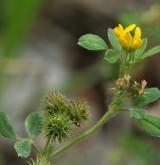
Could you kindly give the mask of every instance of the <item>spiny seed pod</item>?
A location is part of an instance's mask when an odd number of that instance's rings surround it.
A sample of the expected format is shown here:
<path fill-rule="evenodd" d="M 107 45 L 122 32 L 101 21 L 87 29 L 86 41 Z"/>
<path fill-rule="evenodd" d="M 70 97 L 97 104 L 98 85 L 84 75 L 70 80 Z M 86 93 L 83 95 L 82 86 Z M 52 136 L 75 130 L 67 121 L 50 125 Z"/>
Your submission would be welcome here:
<path fill-rule="evenodd" d="M 58 92 L 56 92 L 52 93 L 54 92 L 51 93 L 46 97 L 45 98 L 43 101 L 42 105 L 46 115 L 53 115 L 58 112 L 64 112 L 66 110 L 66 106 L 68 103 L 68 99 L 60 93 Z"/>
<path fill-rule="evenodd" d="M 47 139 L 49 139 L 53 142 L 55 142 L 57 140 L 60 142 L 62 142 L 63 139 L 67 138 L 69 133 L 72 131 L 71 126 L 70 118 L 68 116 L 61 114 L 55 114 L 55 115 L 51 117 L 50 114 L 47 118 L 47 116 L 45 116 L 43 124 L 43 131 Z"/>
<path fill-rule="evenodd" d="M 70 100 L 69 103 L 68 108 L 69 106 L 69 112 L 68 110 L 69 114 L 67 115 L 69 115 L 71 120 L 76 126 L 80 126 L 82 123 L 88 119 L 88 107 L 89 107 L 87 103 L 86 102 L 82 102 L 78 100 Z"/>
<path fill-rule="evenodd" d="M 53 142 L 57 141 L 62 142 L 62 140 L 63 140 L 68 137 L 68 135 L 73 129 L 73 127 L 78 126 L 80 126 L 83 122 L 87 120 L 88 116 L 88 111 L 87 113 L 88 108 L 88 104 L 84 102 L 68 99 L 64 96 L 58 92 L 57 92 L 49 94 L 47 97 L 46 96 L 43 102 L 44 115 L 43 116 L 43 125 L 42 129 L 47 139 L 51 140 Z"/>

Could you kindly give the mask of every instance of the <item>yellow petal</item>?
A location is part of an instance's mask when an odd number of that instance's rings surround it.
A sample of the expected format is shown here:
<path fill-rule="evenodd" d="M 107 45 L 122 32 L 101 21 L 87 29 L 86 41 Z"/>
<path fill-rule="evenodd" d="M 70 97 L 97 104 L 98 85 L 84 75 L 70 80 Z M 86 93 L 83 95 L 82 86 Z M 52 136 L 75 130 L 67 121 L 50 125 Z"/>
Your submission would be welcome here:
<path fill-rule="evenodd" d="M 119 23 L 119 28 L 123 30 L 124 30 L 123 26 L 120 24 Z"/>
<path fill-rule="evenodd" d="M 142 44 L 143 43 L 142 39 L 138 37 L 139 38 L 134 38 L 131 45 L 131 49 L 135 49 L 139 48 Z"/>
<path fill-rule="evenodd" d="M 133 30 L 136 26 L 136 24 L 133 24 L 129 25 L 129 26 L 125 28 L 125 33 L 127 33 Z"/>
<path fill-rule="evenodd" d="M 136 24 L 133 24 L 129 26 L 124 29 L 122 34 L 120 35 L 123 36 L 127 33 L 131 32 L 130 31 L 134 30 L 134 29 L 136 26 Z"/>
<path fill-rule="evenodd" d="M 114 33 L 115 33 L 117 37 L 121 35 L 121 33 L 119 29 L 118 28 L 117 26 L 115 29 L 114 27 Z"/>
<path fill-rule="evenodd" d="M 118 38 L 124 31 L 124 29 L 122 25 L 120 23 L 118 26 L 114 28 L 114 32 Z"/>
<path fill-rule="evenodd" d="M 119 41 L 123 48 L 128 49 L 129 45 L 130 45 L 130 41 L 128 41 L 126 37 L 121 37 L 120 36 Z"/>
<path fill-rule="evenodd" d="M 114 32 L 118 38 L 120 43 L 124 49 L 129 50 L 133 50 L 139 48 L 142 44 L 143 42 L 141 38 L 141 29 L 138 27 L 136 27 L 136 24 L 132 24 L 125 28 L 123 28 L 123 27 L 120 23 L 118 26 L 114 28 Z M 134 36 L 132 36 L 132 34 L 130 32 L 135 29 Z"/>
<path fill-rule="evenodd" d="M 120 37 L 119 38 L 120 44 L 121 44 L 123 48 L 128 49 L 129 49 L 130 46 L 132 42 L 132 37 L 131 33 L 128 33 Z"/>
<path fill-rule="evenodd" d="M 130 32 L 124 35 L 124 36 L 128 42 L 131 42 L 132 40 L 132 36 Z"/>
<path fill-rule="evenodd" d="M 119 40 L 122 46 L 126 44 L 127 44 L 127 40 L 123 37 L 119 38 Z"/>
<path fill-rule="evenodd" d="M 123 30 L 118 27 L 116 27 L 115 29 L 114 27 L 114 32 L 118 38 L 123 32 Z"/>
<path fill-rule="evenodd" d="M 135 37 L 140 37 L 141 39 L 141 29 L 138 27 L 136 27 L 135 32 Z"/>

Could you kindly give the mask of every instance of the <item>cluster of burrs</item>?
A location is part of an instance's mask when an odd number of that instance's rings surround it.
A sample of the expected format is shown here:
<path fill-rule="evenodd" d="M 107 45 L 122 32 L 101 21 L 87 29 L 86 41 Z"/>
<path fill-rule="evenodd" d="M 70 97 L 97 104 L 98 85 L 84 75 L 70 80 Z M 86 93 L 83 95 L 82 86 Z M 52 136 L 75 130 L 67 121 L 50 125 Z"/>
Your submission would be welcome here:
<path fill-rule="evenodd" d="M 44 111 L 42 129 L 45 136 L 49 141 L 53 142 L 57 141 L 62 142 L 62 140 L 66 139 L 71 132 L 72 132 L 75 127 L 80 127 L 88 118 L 88 104 L 85 102 L 84 102 L 77 100 L 69 99 L 58 92 L 50 93 L 50 94 L 44 98 L 42 106 Z"/>

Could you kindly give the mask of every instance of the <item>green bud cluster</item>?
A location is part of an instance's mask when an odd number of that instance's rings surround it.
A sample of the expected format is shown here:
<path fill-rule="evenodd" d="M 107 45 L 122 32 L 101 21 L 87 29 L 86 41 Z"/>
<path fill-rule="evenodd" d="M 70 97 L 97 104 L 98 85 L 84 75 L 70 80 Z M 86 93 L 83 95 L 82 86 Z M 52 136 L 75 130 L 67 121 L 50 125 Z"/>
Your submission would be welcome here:
<path fill-rule="evenodd" d="M 53 142 L 57 141 L 61 142 L 68 137 L 68 136 L 72 131 L 74 127 L 78 127 L 88 119 L 88 104 L 85 102 L 84 102 L 77 100 L 69 99 L 58 92 L 55 92 L 50 94 L 44 98 L 42 106 L 44 111 L 42 128 L 43 132 L 47 139 L 51 140 Z"/>

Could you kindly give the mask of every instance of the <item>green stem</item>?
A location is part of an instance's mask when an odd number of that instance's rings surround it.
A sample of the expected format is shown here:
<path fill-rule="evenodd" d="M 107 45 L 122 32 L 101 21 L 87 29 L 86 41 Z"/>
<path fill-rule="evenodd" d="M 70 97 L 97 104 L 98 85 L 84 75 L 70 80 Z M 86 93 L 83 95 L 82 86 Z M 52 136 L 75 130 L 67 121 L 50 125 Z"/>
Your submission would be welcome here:
<path fill-rule="evenodd" d="M 36 154 L 39 154 L 40 152 L 37 146 L 33 140 L 32 141 L 32 145 L 35 150 Z"/>
<path fill-rule="evenodd" d="M 71 141 L 55 151 L 51 156 L 53 158 L 58 155 L 62 153 L 69 148 L 75 144 L 79 143 L 81 141 L 86 138 L 93 133 L 99 128 L 106 123 L 109 119 L 113 117 L 116 113 L 111 111 L 108 111 L 98 122 L 97 124 L 96 124 L 91 128 L 85 132 L 81 134 L 77 137 Z"/>
<path fill-rule="evenodd" d="M 44 156 L 49 146 L 50 142 L 50 138 L 48 139 L 47 140 L 43 153 Z"/>
<path fill-rule="evenodd" d="M 130 64 L 128 63 L 124 63 L 123 65 L 122 63 L 120 67 L 119 78 L 123 77 L 124 74 L 128 74 L 130 71 Z"/>
<path fill-rule="evenodd" d="M 124 77 L 122 76 L 126 73 L 127 69 L 127 64 L 128 52 L 125 52 L 124 51 L 122 60 L 120 64 L 119 74 L 119 78 Z"/>

